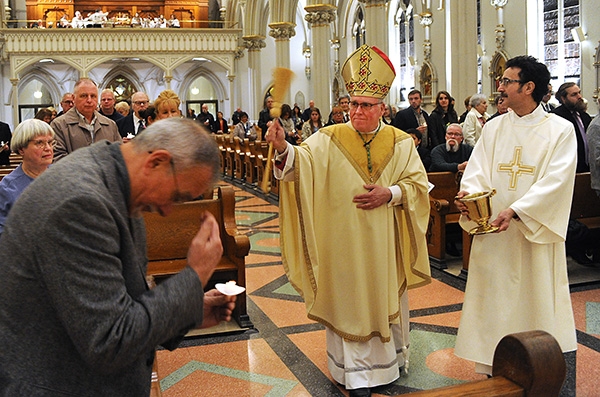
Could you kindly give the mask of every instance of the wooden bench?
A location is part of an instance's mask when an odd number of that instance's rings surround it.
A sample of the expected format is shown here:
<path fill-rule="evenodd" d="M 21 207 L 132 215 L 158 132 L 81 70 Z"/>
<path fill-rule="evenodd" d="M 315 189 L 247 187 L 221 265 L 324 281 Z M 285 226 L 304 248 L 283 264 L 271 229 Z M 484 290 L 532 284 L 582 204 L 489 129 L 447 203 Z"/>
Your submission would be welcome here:
<path fill-rule="evenodd" d="M 231 186 L 223 186 L 218 188 L 218 193 L 216 198 L 188 202 L 174 205 L 171 214 L 167 217 L 163 217 L 156 213 L 144 213 L 147 236 L 148 266 L 147 274 L 155 278 L 158 284 L 160 279 L 178 273 L 187 265 L 187 254 L 190 244 L 200 227 L 201 215 L 206 211 L 212 212 L 220 226 L 220 235 L 223 246 L 223 255 L 209 282 L 205 287 L 206 290 L 213 288 L 216 283 L 224 283 L 234 279 L 238 285 L 245 287 L 245 257 L 249 254 L 250 245 L 248 237 L 238 232 L 235 220 L 235 194 Z M 241 328 L 249 328 L 253 327 L 247 313 L 246 296 L 245 292 L 237 296 L 236 306 L 233 316 Z"/>
<path fill-rule="evenodd" d="M 570 218 L 577 220 L 584 224 L 591 229 L 596 229 L 600 228 L 600 198 L 591 187 L 591 176 L 589 172 L 576 174 Z"/>
<path fill-rule="evenodd" d="M 454 204 L 454 199 L 458 193 L 459 187 L 456 174 L 451 172 L 427 172 L 428 179 L 434 186 L 429 195 L 430 201 L 430 218 L 427 235 L 427 240 L 428 252 L 431 264 L 438 269 L 446 269 L 446 225 L 458 223 L 460 216 L 460 212 Z M 463 231 L 463 269 L 468 269 L 468 252 L 465 252 L 465 246 L 470 247 L 470 237 L 468 233 Z"/>
<path fill-rule="evenodd" d="M 514 397 L 518 396 L 537 397 L 553 397 L 558 396 L 566 376 L 566 366 L 563 354 L 556 340 L 549 334 L 543 331 L 529 331 L 508 335 L 501 340 L 495 350 L 493 362 L 493 377 L 488 379 L 435 389 L 409 393 L 410 396 L 433 397 L 452 397 L 459 396 Z"/>

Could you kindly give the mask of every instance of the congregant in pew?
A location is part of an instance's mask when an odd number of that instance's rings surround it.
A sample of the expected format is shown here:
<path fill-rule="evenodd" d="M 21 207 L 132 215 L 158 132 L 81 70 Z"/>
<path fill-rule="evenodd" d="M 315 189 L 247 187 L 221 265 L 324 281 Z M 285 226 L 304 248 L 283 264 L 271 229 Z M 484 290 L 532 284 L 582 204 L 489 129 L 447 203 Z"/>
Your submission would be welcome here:
<path fill-rule="evenodd" d="M 587 130 L 588 148 L 588 154 L 591 182 L 591 186 L 600 198 L 600 115 L 597 115 L 589 125 Z M 598 103 L 600 106 L 600 98 L 598 98 Z"/>
<path fill-rule="evenodd" d="M 177 118 L 181 118 L 181 111 L 180 109 L 181 101 L 177 94 L 172 90 L 168 89 L 161 92 L 158 97 L 153 103 L 155 108 L 156 116 L 156 120 L 160 120 L 173 117 Z"/>
<path fill-rule="evenodd" d="M 174 204 L 198 196 L 217 180 L 219 167 L 218 150 L 214 141 L 195 121 L 179 118 L 172 118 L 154 123 L 126 145 L 104 141 L 76 151 L 53 166 L 23 193 L 13 208 L 0 238 L 2 273 L 0 283 L 0 396 L 27 396 L 55 394 L 79 396 L 146 396 L 150 395 L 151 375 L 157 344 L 174 350 L 188 330 L 198 326 L 210 326 L 231 318 L 235 297 L 204 289 L 222 255 L 219 225 L 213 215 L 206 213 L 189 249 L 186 268 L 149 290 L 145 278 L 147 263 L 144 225 L 140 211 L 155 210 L 166 217 Z"/>
<path fill-rule="evenodd" d="M 56 162 L 79 148 L 86 147 L 93 143 L 98 142 L 104 139 L 114 142 L 121 142 L 121 137 L 118 131 L 117 126 L 114 121 L 104 116 L 97 111 L 99 94 L 97 84 L 89 78 L 83 78 L 76 82 L 74 89 L 74 107 L 64 114 L 50 122 L 55 133 L 56 145 L 54 153 L 54 162 Z"/>
<path fill-rule="evenodd" d="M 577 145 L 573 124 L 554 114 L 545 112 L 540 103 L 547 90 L 551 74 L 544 64 L 529 56 L 518 56 L 507 61 L 498 89 L 507 104 L 513 111 L 486 123 L 461 180 L 461 189 L 457 195 L 460 199 L 470 193 L 486 192 L 495 189 L 497 193 L 492 197 L 490 225 L 498 228 L 498 232 L 473 236 L 464 303 L 454 352 L 460 357 L 473 361 L 477 372 L 490 374 L 495 346 L 504 335 L 527 330 L 544 330 L 556 338 L 566 359 L 570 383 L 563 387 L 563 395 L 575 396 L 575 353 L 577 342 L 573 311 L 571 304 L 564 243 L 571 206 L 577 157 Z M 454 202 L 461 211 L 460 225 L 467 231 L 478 225 L 473 221 L 477 214 L 471 214 L 461 200 Z"/>
<path fill-rule="evenodd" d="M 253 125 L 248 120 L 248 113 L 241 111 L 240 121 L 235 126 L 233 133 L 233 137 L 239 141 L 242 146 L 244 145 L 245 139 L 248 139 L 250 141 L 255 141 L 257 138 L 257 134 L 256 130 Z"/>
<path fill-rule="evenodd" d="M 12 137 L 12 150 L 23 157 L 23 161 L 16 169 L 6 176 L 0 182 L 0 234 L 2 234 L 7 217 L 16 200 L 30 183 L 44 172 L 52 162 L 53 158 L 54 142 L 54 132 L 48 123 L 38 119 L 28 119 L 18 125 Z"/>
<path fill-rule="evenodd" d="M 431 164 L 431 155 L 430 150 L 425 147 L 422 143 L 422 135 L 420 131 L 415 128 L 409 128 L 406 132 L 411 135 L 415 143 L 415 147 L 424 166 L 426 171 L 429 171 Z"/>
<path fill-rule="evenodd" d="M 447 127 L 445 136 L 446 142 L 435 147 L 431 152 L 431 166 L 429 170 L 433 172 L 447 171 L 456 173 L 464 171 L 467 165 L 473 149 L 473 147 L 464 143 L 462 128 L 459 123 L 453 123 Z"/>

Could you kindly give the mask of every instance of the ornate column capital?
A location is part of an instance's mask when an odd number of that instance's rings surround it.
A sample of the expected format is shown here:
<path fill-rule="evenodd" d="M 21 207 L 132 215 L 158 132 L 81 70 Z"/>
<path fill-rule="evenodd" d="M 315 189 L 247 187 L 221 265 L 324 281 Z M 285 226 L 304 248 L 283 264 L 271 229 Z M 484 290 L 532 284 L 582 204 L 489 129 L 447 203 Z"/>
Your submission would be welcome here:
<path fill-rule="evenodd" d="M 502 25 L 497 25 L 495 31 L 495 40 L 497 49 L 502 50 L 504 47 L 506 30 L 504 26 Z"/>
<path fill-rule="evenodd" d="M 389 4 L 389 0 L 358 0 L 359 3 L 361 3 L 365 4 L 365 7 L 380 6 L 385 6 L 388 2 Z"/>
<path fill-rule="evenodd" d="M 428 26 L 432 25 L 433 21 L 433 15 L 430 10 L 427 10 L 419 14 L 420 19 L 419 23 L 423 26 L 429 27 Z"/>
<path fill-rule="evenodd" d="M 288 22 L 275 22 L 277 23 L 272 23 L 268 25 L 271 29 L 269 32 L 269 36 L 270 36 L 277 40 L 288 40 L 295 35 L 295 24 Z"/>
<path fill-rule="evenodd" d="M 260 35 L 251 35 L 249 36 L 243 36 L 242 39 L 244 42 L 243 44 L 248 51 L 258 51 L 266 47 L 265 38 L 264 36 Z"/>
<path fill-rule="evenodd" d="M 234 59 L 238 60 L 244 57 L 244 51 L 247 47 L 242 46 L 238 46 L 234 51 Z"/>
<path fill-rule="evenodd" d="M 508 0 L 491 0 L 491 5 L 497 8 L 501 8 L 507 5 Z"/>
<path fill-rule="evenodd" d="M 328 4 L 319 4 L 315 5 L 310 5 L 305 7 L 305 11 L 308 13 L 305 16 L 305 20 L 312 25 L 328 25 L 335 20 L 336 16 L 336 7 L 332 5 Z"/>
<path fill-rule="evenodd" d="M 19 78 L 11 78 L 10 81 L 12 85 L 16 87 L 18 84 L 20 80 Z"/>

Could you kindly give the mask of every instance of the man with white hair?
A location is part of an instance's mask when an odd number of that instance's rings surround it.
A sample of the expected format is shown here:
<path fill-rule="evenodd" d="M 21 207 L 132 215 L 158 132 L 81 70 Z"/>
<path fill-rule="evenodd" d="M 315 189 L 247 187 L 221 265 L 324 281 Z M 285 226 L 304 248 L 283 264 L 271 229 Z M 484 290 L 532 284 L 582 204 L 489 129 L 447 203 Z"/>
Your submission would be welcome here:
<path fill-rule="evenodd" d="M 431 152 L 431 162 L 430 171 L 435 172 L 446 171 L 453 172 L 464 171 L 467 165 L 468 161 L 474 147 L 463 143 L 463 137 L 461 125 L 454 122 L 447 127 L 445 136 L 446 142 L 435 147 Z"/>

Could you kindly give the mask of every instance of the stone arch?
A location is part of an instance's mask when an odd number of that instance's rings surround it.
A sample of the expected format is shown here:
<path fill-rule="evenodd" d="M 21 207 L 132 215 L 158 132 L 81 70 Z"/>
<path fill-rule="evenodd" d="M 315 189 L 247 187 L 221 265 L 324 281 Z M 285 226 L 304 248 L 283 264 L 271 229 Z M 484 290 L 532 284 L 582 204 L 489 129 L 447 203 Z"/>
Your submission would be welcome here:
<path fill-rule="evenodd" d="M 34 67 L 29 69 L 23 77 L 19 81 L 16 87 L 17 91 L 17 96 L 21 92 L 21 88 L 25 86 L 34 80 L 41 81 L 47 88 L 50 94 L 52 102 L 55 107 L 59 104 L 62 97 L 62 93 L 59 85 L 54 77 L 42 68 Z"/>
<path fill-rule="evenodd" d="M 196 68 L 193 73 L 186 74 L 181 83 L 179 92 L 178 94 L 182 100 L 187 100 L 187 94 L 186 94 L 191 87 L 192 82 L 198 78 L 203 77 L 209 81 L 212 85 L 215 91 L 215 93 L 219 102 L 230 99 L 229 98 L 226 87 L 216 74 L 210 70 L 204 67 Z"/>

